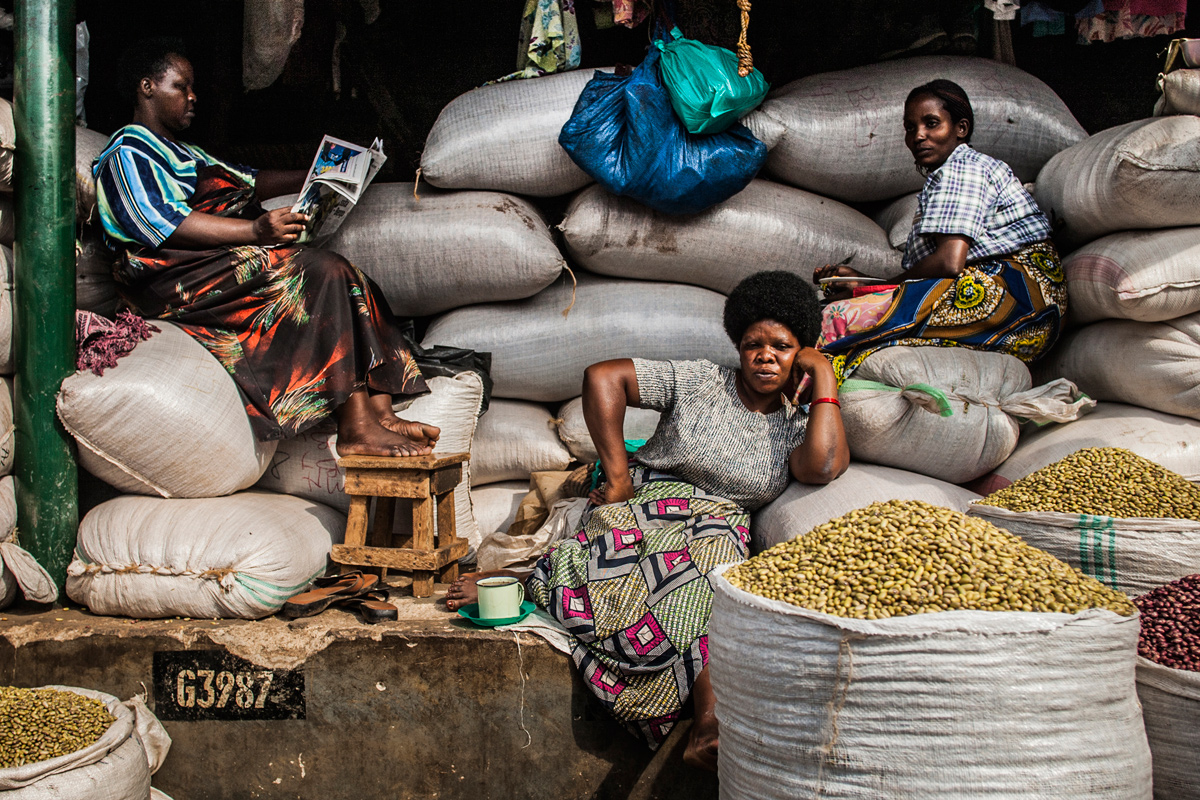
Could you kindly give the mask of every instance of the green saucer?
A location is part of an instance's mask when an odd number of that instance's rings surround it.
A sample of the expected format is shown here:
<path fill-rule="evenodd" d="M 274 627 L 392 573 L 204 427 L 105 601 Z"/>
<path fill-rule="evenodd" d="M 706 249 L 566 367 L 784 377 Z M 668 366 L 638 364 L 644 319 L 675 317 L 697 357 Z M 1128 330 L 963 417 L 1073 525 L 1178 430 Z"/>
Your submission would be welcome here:
<path fill-rule="evenodd" d="M 536 608 L 536 604 L 529 600 L 524 600 L 520 607 L 520 612 L 516 617 L 497 619 L 482 619 L 478 617 L 479 609 L 478 603 L 469 604 L 459 609 L 457 613 L 471 622 L 482 627 L 496 627 L 518 623 L 532 613 Z"/>

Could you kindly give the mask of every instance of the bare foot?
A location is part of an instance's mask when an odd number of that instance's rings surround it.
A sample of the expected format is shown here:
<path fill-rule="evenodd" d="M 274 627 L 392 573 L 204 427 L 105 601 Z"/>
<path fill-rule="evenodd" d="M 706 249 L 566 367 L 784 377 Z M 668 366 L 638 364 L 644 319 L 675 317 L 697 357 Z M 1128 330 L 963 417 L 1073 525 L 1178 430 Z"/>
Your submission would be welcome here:
<path fill-rule="evenodd" d="M 384 427 L 373 420 L 365 421 L 357 420 L 352 422 L 344 421 L 339 425 L 336 449 L 340 455 L 358 455 L 391 457 L 428 455 L 432 452 L 432 446 L 423 441 L 420 442 Z"/>
<path fill-rule="evenodd" d="M 528 571 L 523 572 L 511 570 L 495 570 L 470 573 L 460 576 L 447 590 L 445 599 L 448 610 L 454 611 L 478 601 L 478 589 L 476 584 L 479 580 L 492 577 L 507 576 L 516 577 L 523 580 L 530 575 Z"/>
<path fill-rule="evenodd" d="M 398 417 L 395 413 L 392 406 L 392 399 L 390 395 L 380 393 L 370 395 L 368 400 L 370 408 L 381 426 L 393 432 L 406 437 L 422 445 L 435 446 L 440 434 L 440 428 L 422 423 L 404 420 Z"/>
<path fill-rule="evenodd" d="M 717 720 L 714 713 L 709 712 L 695 718 L 692 725 L 687 745 L 682 758 L 685 763 L 693 767 L 717 773 L 719 734 Z"/>

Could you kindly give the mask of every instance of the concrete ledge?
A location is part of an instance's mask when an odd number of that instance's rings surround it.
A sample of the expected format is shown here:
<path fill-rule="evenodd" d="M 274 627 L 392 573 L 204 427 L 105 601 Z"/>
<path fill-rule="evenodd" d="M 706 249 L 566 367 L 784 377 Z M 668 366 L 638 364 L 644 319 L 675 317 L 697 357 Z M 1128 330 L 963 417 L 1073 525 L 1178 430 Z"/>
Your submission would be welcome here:
<path fill-rule="evenodd" d="M 175 743 L 154 784 L 178 800 L 242 798 L 546 798 L 636 799 L 717 797 L 716 778 L 681 764 L 681 745 L 656 757 L 606 715 L 580 681 L 571 660 L 532 635 L 479 630 L 435 602 L 442 591 L 427 599 L 398 598 L 401 620 L 372 626 L 339 609 L 292 622 L 278 617 L 259 621 L 163 620 L 143 621 L 95 616 L 77 609 L 13 608 L 0 613 L 0 685 L 28 686 L 58 683 L 102 690 L 124 698 L 148 690 L 151 707 L 175 698 L 173 685 L 154 681 L 155 653 L 171 653 L 170 660 L 232 655 L 266 671 L 298 670 L 303 676 L 303 719 L 216 719 L 164 722 Z M 234 694 L 226 692 L 232 714 Z"/>

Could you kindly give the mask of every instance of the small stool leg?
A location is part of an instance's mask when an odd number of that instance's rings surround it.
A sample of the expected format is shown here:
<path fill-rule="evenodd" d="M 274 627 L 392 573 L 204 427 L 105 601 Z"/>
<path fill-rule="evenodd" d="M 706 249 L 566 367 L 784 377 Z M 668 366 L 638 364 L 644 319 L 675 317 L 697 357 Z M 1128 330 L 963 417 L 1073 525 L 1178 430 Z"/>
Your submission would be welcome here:
<path fill-rule="evenodd" d="M 413 549 L 419 551 L 430 552 L 434 550 L 434 498 L 426 497 L 413 500 Z M 413 597 L 427 597 L 432 595 L 434 584 L 435 572 L 424 570 L 413 570 Z"/>
<path fill-rule="evenodd" d="M 351 495 L 344 540 L 344 545 L 352 547 L 363 546 L 366 542 L 368 519 L 368 511 L 369 497 L 362 495 Z M 340 572 L 352 571 L 356 568 L 352 565 L 341 565 Z"/>
<path fill-rule="evenodd" d="M 456 526 L 454 500 L 454 488 L 436 498 L 437 512 L 437 545 L 438 549 L 452 544 L 456 537 Z M 452 561 L 438 572 L 439 583 L 447 584 L 452 583 L 458 578 L 458 561 Z"/>

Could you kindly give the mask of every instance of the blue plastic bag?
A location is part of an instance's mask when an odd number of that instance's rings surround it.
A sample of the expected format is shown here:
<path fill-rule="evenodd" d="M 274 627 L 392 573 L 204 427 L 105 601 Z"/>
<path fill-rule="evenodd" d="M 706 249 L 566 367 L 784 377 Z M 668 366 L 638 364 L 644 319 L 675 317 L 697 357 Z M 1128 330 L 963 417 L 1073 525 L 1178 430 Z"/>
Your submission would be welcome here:
<path fill-rule="evenodd" d="M 710 134 L 725 130 L 760 104 L 771 87 L 757 68 L 746 77 L 739 76 L 737 55 L 730 50 L 683 37 L 676 27 L 669 38 L 655 39 L 653 44 L 661 52 L 660 69 L 664 84 L 670 95 L 673 108 L 691 134 Z"/>
<path fill-rule="evenodd" d="M 582 92 L 571 117 L 560 132 L 559 142 L 577 165 L 613 194 L 630 197 L 660 212 L 675 214 L 696 213 L 725 200 L 744 189 L 766 161 L 767 148 L 739 123 L 722 133 L 700 136 L 689 134 L 674 111 L 658 71 L 659 50 L 653 49 L 628 78 L 598 71 Z"/>

